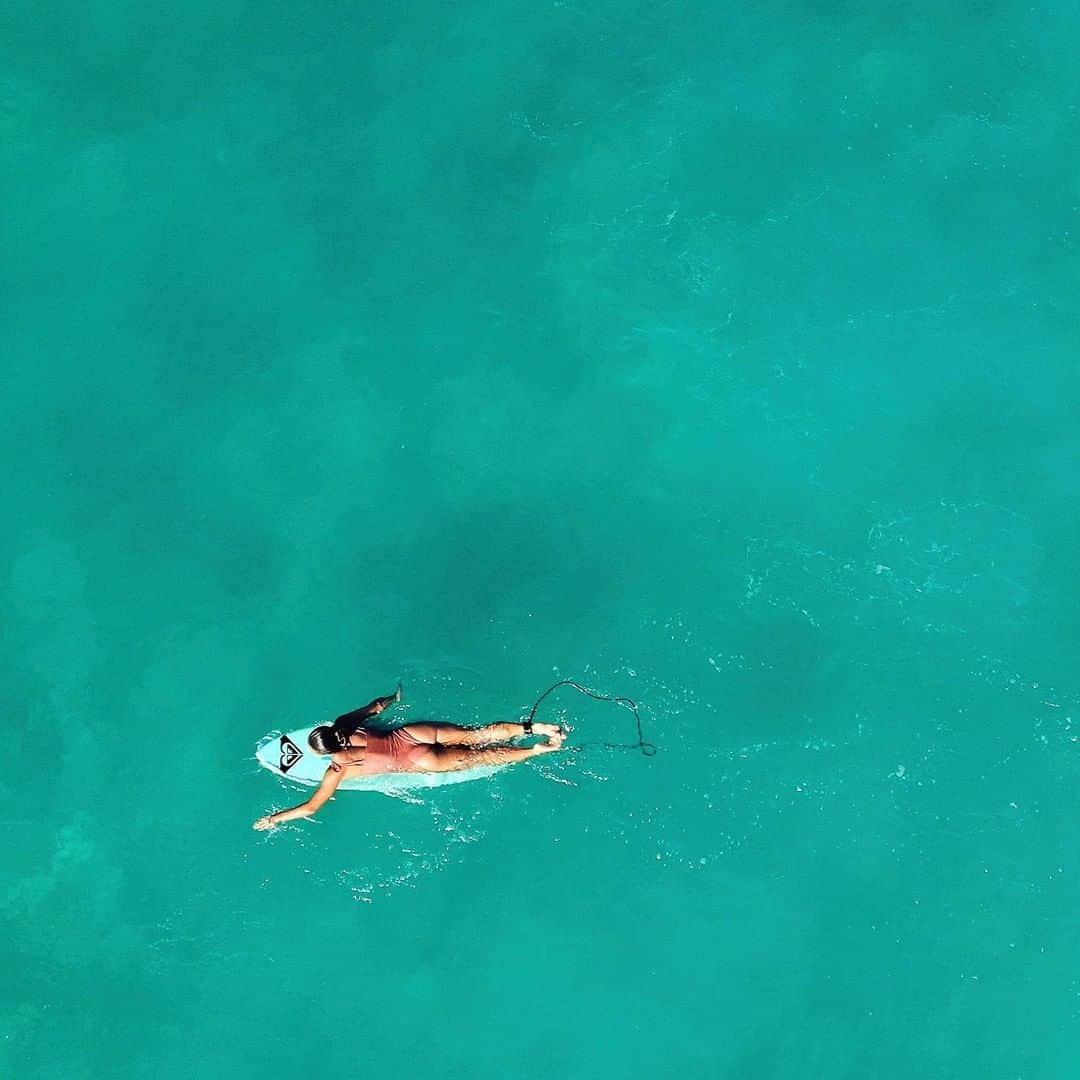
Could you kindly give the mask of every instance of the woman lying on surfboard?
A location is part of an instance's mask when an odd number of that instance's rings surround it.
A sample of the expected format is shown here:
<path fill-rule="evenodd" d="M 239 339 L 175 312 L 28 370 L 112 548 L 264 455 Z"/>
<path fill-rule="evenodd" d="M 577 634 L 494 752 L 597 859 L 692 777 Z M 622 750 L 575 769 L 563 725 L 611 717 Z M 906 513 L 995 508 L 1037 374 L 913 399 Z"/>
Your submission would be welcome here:
<path fill-rule="evenodd" d="M 309 735 L 309 747 L 317 754 L 330 756 L 330 763 L 320 785 L 310 798 L 298 806 L 258 818 L 253 827 L 258 830 L 267 830 L 282 822 L 313 815 L 329 800 L 343 779 L 395 772 L 450 772 L 486 765 L 506 765 L 560 749 L 565 736 L 559 725 L 540 723 L 499 723 L 478 728 L 466 728 L 444 723 L 414 723 L 383 733 L 366 729 L 365 721 L 401 699 L 400 686 L 394 694 L 378 698 L 361 708 L 338 717 L 332 725 L 316 727 Z M 527 748 L 505 745 L 509 740 L 522 735 L 545 735 L 548 741 Z"/>

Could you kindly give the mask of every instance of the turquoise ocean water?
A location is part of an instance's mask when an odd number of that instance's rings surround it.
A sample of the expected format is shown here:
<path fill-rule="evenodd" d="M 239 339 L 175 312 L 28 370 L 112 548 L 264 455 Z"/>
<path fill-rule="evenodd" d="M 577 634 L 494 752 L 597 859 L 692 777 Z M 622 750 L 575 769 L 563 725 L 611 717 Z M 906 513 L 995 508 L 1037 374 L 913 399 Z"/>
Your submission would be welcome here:
<path fill-rule="evenodd" d="M 1074 1077 L 1080 1032 L 1080 869 L 1075 834 L 1080 768 L 1077 245 L 1080 13 L 1075 4 L 595 3 L 5 4 L 0 35 L 0 432 L 6 472 L 0 549 L 3 859 L 0 869 L 0 1075 L 39 1078 L 422 1076 L 436 1078 Z M 315 821 L 255 834 L 254 818 L 296 799 L 251 756 L 265 732 L 317 723 L 405 682 L 404 718 L 477 723 L 514 718 L 560 675 L 638 699 L 657 757 L 587 748 L 414 800 L 345 793 Z M 572 696 L 548 703 L 581 740 L 633 739 L 630 714 Z"/>

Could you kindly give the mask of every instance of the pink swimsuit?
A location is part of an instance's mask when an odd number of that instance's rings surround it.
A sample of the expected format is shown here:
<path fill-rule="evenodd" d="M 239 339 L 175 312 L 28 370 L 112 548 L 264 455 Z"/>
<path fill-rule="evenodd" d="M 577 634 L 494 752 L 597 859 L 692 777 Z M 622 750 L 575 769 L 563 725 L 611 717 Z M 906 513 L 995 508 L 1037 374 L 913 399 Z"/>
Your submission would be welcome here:
<path fill-rule="evenodd" d="M 429 744 L 419 742 L 403 728 L 387 732 L 376 732 L 365 729 L 366 745 L 362 760 L 350 767 L 358 768 L 361 775 L 372 775 L 390 772 L 409 771 L 420 771 L 417 767 L 417 763 L 431 748 Z"/>

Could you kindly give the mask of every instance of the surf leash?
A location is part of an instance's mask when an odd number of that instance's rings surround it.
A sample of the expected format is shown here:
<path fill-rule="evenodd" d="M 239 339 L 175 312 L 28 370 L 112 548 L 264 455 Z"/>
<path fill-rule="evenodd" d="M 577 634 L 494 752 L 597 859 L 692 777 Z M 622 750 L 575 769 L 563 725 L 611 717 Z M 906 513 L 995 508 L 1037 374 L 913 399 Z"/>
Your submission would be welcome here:
<path fill-rule="evenodd" d="M 637 703 L 628 697 L 613 695 L 606 695 L 587 688 L 570 679 L 564 679 L 555 683 L 542 693 L 533 705 L 527 717 L 521 720 L 527 732 L 531 730 L 532 723 L 539 707 L 546 697 L 559 687 L 569 686 L 584 695 L 596 700 L 612 702 L 632 712 L 635 718 L 638 740 L 636 744 L 622 744 L 603 741 L 604 748 L 611 749 L 639 750 L 643 755 L 651 757 L 658 753 L 655 745 L 644 740 L 642 730 L 642 723 Z M 580 749 L 589 744 L 582 744 L 572 749 Z"/>

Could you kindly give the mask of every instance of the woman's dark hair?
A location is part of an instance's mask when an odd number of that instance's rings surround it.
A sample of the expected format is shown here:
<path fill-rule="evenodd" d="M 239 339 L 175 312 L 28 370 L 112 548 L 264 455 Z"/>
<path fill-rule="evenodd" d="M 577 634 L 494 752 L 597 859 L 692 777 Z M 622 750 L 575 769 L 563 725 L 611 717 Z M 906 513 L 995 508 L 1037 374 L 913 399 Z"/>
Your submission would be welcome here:
<path fill-rule="evenodd" d="M 341 740 L 336 728 L 326 725 L 315 728 L 309 735 L 308 740 L 310 748 L 319 754 L 331 754 L 341 749 Z"/>

